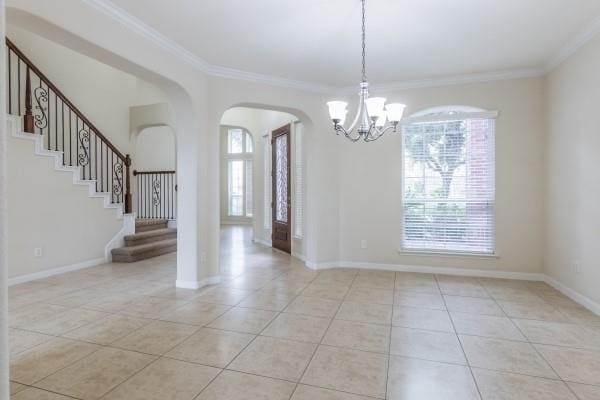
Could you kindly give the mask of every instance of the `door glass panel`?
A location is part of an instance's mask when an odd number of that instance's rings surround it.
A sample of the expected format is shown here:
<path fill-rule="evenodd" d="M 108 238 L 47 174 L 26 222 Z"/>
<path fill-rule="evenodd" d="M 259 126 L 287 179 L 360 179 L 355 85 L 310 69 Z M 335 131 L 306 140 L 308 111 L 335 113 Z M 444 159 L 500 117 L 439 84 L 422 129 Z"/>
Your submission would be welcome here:
<path fill-rule="evenodd" d="M 276 194 L 276 218 L 277 222 L 288 223 L 288 210 L 287 206 L 288 190 L 288 162 L 287 139 L 287 135 L 283 135 L 276 137 L 275 144 L 276 157 L 275 164 Z"/>

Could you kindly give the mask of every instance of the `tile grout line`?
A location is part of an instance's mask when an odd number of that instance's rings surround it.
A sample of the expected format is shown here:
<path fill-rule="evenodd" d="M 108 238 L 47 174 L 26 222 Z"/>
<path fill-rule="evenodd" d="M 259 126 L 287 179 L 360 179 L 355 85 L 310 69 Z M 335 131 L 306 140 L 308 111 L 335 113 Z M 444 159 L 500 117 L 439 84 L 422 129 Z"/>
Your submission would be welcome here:
<path fill-rule="evenodd" d="M 57 305 L 62 307 L 66 307 L 70 310 L 80 309 L 82 310 L 86 310 L 85 308 L 78 306 L 74 307 L 70 306 L 65 306 L 57 304 Z M 124 315 L 119 313 L 119 311 L 113 313 L 109 313 L 105 311 L 101 311 L 110 314 L 105 317 L 106 318 L 107 318 L 111 315 L 128 316 L 130 315 Z M 268 282 L 271 282 L 277 279 L 287 272 L 281 272 L 277 275 Z M 175 307 L 176 308 L 182 307 L 195 301 L 190 299 L 190 300 L 180 305 Z M 189 336 L 192 336 L 197 333 L 200 329 L 205 328 L 207 324 L 204 324 L 193 333 Z M 143 295 L 141 296 L 159 298 L 164 298 L 168 299 L 168 297 L 155 296 L 149 295 Z M 76 330 L 89 325 L 93 324 L 95 322 L 91 322 L 93 323 L 85 324 L 81 327 L 75 328 L 72 330 Z M 149 319 L 148 325 L 154 321 L 162 321 L 164 320 L 156 319 Z M 327 331 L 335 319 L 335 315 L 334 317 L 330 319 L 330 323 L 327 329 Z M 529 341 L 529 339 L 527 336 L 523 335 L 528 343 L 532 345 L 534 344 L 533 342 Z M 44 335 L 51 336 L 54 338 L 61 338 L 65 339 L 65 337 L 61 336 L 55 336 L 46 334 Z M 284 313 L 285 309 L 279 312 L 278 312 L 274 319 L 276 318 L 283 313 Z M 499 305 L 497 299 L 492 296 L 490 296 L 493 301 L 498 305 Z M 111 347 L 112 341 L 111 344 L 105 345 L 101 345 L 99 346 L 113 348 L 115 347 Z M 84 342 L 89 343 L 87 342 L 76 339 L 72 339 L 67 337 L 66 339 Z M 500 308 L 504 314 L 506 317 L 507 315 L 503 308 L 500 305 Z M 254 290 L 251 292 L 255 293 L 261 290 L 263 288 L 259 288 L 259 289 Z M 148 319 L 148 318 L 133 316 L 131 317 L 135 318 L 144 319 Z M 516 325 L 512 318 L 508 317 L 512 324 Z M 189 339 L 189 337 L 187 337 L 180 343 L 182 343 Z M 566 383 L 566 381 L 562 380 L 558 374 L 556 374 L 560 380 Z M 389 374 L 389 357 L 388 359 L 388 376 Z M 27 331 L 26 329 L 18 328 L 15 329 Z M 228 305 L 226 306 L 230 306 L 230 309 L 237 306 L 237 305 L 232 306 Z M 566 346 L 562 346 L 560 347 L 572 348 L 574 347 Z M 522 333 L 521 329 L 517 326 L 516 329 L 517 329 Z M 259 336 L 266 336 L 261 333 L 255 337 Z M 300 296 L 300 294 L 296 295 L 293 299 L 294 299 Z M 443 295 L 442 296 L 446 305 L 447 308 L 447 304 Z M 393 324 L 390 325 L 390 330 L 393 329 Z M 569 322 L 575 325 L 580 325 L 573 322 Z M 133 332 L 133 331 L 123 336 L 127 336 Z M 487 288 L 483 284 L 485 290 L 487 291 Z M 159 359 L 162 357 L 167 357 L 163 355 L 158 358 Z M 338 308 L 338 312 L 341 305 L 341 302 Z M 142 325 L 142 327 L 141 327 L 135 330 L 142 329 L 143 327 Z M 354 281 L 358 275 L 356 275 L 353 281 L 354 283 Z M 322 343 L 322 341 L 325 335 L 324 334 L 321 340 Z M 269 323 L 269 324 L 273 322 L 273 320 L 272 319 Z M 418 329 L 416 328 L 410 328 L 409 326 L 409 329 Z M 191 324 L 188 324 L 183 323 L 181 324 L 189 325 Z M 528 376 L 525 374 L 520 374 L 518 375 L 523 375 Z M 348 293 L 346 293 L 345 297 L 347 297 Z M 543 356 L 541 357 L 547 362 Z M 160 279 L 155 281 L 160 282 Z M 463 297 L 470 297 L 468 296 L 460 296 Z M 215 319 L 219 318 L 219 316 L 218 315 Z M 104 285 L 101 283 L 97 285 Z M 313 351 L 313 358 L 315 353 Z M 490 370 L 495 371 L 497 370 L 490 369 Z M 458 337 L 457 333 L 454 334 Z M 477 335 L 470 335 L 473 336 L 479 336 Z M 173 346 L 176 347 L 180 344 Z M 549 379 L 547 378 L 540 378 L 543 379 Z M 570 385 L 567 385 L 569 388 L 570 389 Z M 114 340 L 117 341 L 121 339 L 119 339 Z M 517 341 L 522 343 L 524 343 L 521 341 Z M 464 347 L 463 349 L 463 355 L 464 353 Z M 311 363 L 309 362 L 310 363 L 306 365 L 308 366 Z M 296 386 L 297 387 L 299 383 L 297 383 Z M 56 296 L 59 297 L 64 295 L 59 295 L 61 296 Z M 455 325 L 454 324 L 452 320 L 453 326 Z M 89 355 L 96 353 L 94 352 Z M 436 278 L 436 283 L 437 281 L 437 276 Z M 313 281 L 316 279 L 314 277 Z M 445 311 L 449 314 L 447 310 Z M 461 344 L 461 349 L 462 347 L 462 342 Z M 387 389 L 387 384 L 386 386 L 386 391 Z M 97 310 L 92 310 L 95 311 L 99 311 Z M 480 336 L 483 337 L 487 337 L 485 336 Z M 240 274 L 240 276 L 242 275 L 244 274 Z M 249 296 L 251 295 L 253 294 L 249 294 Z M 455 327 L 454 326 L 455 331 L 456 331 Z M 214 329 L 216 328 L 212 328 L 210 329 Z M 37 331 L 33 331 L 31 332 L 35 332 Z M 143 353 L 141 354 L 145 354 L 147 353 Z M 311 360 L 312 362 L 312 358 L 311 356 Z M 199 365 L 203 365 L 205 364 L 201 364 Z M 550 367 L 553 369 L 551 365 Z M 24 386 L 28 386 L 30 385 L 26 385 Z M 65 332 L 63 335 L 66 334 Z M 23 351 L 27 351 L 27 348 L 26 350 Z M 97 351 L 100 350 L 99 348 Z M 391 357 L 391 355 L 388 356 Z M 75 290 L 78 291 L 80 290 Z M 40 302 L 35 302 L 38 303 Z M 44 303 L 39 303 L 42 304 Z M 215 303 L 210 303 L 213 304 Z M 144 325 L 145 326 L 148 324 Z M 72 331 L 67 331 L 70 332 Z M 293 339 L 288 339 L 291 340 Z M 501 340 L 503 339 L 498 339 Z M 460 339 L 459 342 L 460 344 Z M 380 354 L 382 353 L 377 353 Z M 155 356 L 157 355 L 152 355 Z M 306 367 L 305 370 L 306 372 Z M 550 379 L 553 380 L 555 379 Z M 32 387 L 34 386 L 29 386 Z"/>
<path fill-rule="evenodd" d="M 446 308 L 448 317 L 453 327 L 454 331 L 454 335 L 455 335 L 460 346 L 464 357 L 467 364 L 467 367 L 469 371 L 478 394 L 480 400 L 485 399 L 482 393 L 476 378 L 475 377 L 471 364 L 468 358 L 462 342 L 459 335 L 454 322 L 447 305 L 446 301 L 440 287 L 441 296 Z M 438 276 L 434 274 L 434 276 L 439 288 L 439 283 Z"/>
<path fill-rule="evenodd" d="M 485 285 L 482 285 L 491 298 L 502 311 L 506 317 L 511 323 L 521 334 L 525 338 L 527 343 L 534 349 L 535 353 L 539 355 L 553 372 L 557 376 L 558 380 L 551 379 L 554 381 L 559 381 L 563 383 L 563 385 L 567 387 L 567 390 L 573 394 L 575 398 L 579 398 L 572 389 L 563 379 L 552 366 L 548 361 L 540 352 L 537 348 L 534 343 L 531 342 L 529 338 L 513 320 L 507 313 L 495 297 L 490 294 Z M 540 376 L 536 378 L 541 378 Z"/>
<path fill-rule="evenodd" d="M 340 309 L 348 295 L 360 271 L 357 271 L 349 285 L 347 290 L 342 299 L 340 300 L 335 313 L 333 315 L 329 320 L 329 323 L 322 336 L 319 342 L 316 346 L 308 362 L 303 370 L 290 398 L 291 399 L 297 390 L 304 377 L 318 350 L 321 345 L 323 345 L 323 340 L 324 340 Z M 320 272 L 316 279 L 323 274 L 321 273 Z"/>
<path fill-rule="evenodd" d="M 248 373 L 241 371 L 232 370 L 227 368 L 248 348 L 273 321 L 283 313 L 283 309 L 282 311 L 277 312 L 275 316 L 271 319 L 270 319 L 262 330 L 256 334 L 253 334 L 254 338 L 245 346 L 238 352 L 236 356 L 232 358 L 230 362 L 223 368 L 221 370 L 193 399 L 197 399 L 210 385 L 213 382 L 225 371 L 233 371 L 239 373 L 243 373 L 248 374 Z M 284 308 L 284 309 L 296 299 L 301 294 L 296 294 L 292 299 Z M 272 282 L 282 276 L 286 272 L 283 272 L 268 282 Z M 265 287 L 264 286 L 254 291 L 253 294 L 255 294 L 263 288 Z M 266 377 L 259 375 L 254 376 L 259 376 L 265 378 L 276 379 L 278 378 Z M 309 281 L 309 286 L 316 278 L 316 277 Z M 243 299 L 237 304 L 239 305 L 243 300 Z M 211 323 L 218 319 L 217 318 L 211 322 Z M 231 308 L 230 310 L 237 306 L 237 305 Z M 321 274 L 319 273 L 317 277 Z M 252 295 L 247 296 L 246 298 Z M 293 390 L 292 393 L 293 396 Z"/>

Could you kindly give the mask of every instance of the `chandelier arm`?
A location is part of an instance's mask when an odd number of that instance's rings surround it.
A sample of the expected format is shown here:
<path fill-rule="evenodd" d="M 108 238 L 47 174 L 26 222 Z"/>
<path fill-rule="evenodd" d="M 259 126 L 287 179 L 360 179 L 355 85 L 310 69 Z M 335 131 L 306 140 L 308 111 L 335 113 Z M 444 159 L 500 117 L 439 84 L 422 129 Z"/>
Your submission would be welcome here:
<path fill-rule="evenodd" d="M 370 129 L 368 134 L 367 134 L 365 138 L 365 142 L 371 142 L 376 140 L 383 136 L 386 133 L 391 130 L 395 130 L 395 126 L 393 125 L 388 126 L 383 129 L 381 129 L 373 125 Z"/>
<path fill-rule="evenodd" d="M 343 126 L 339 125 L 335 125 L 335 129 L 337 134 L 342 133 L 346 138 L 352 142 L 356 142 L 361 139 L 361 135 L 359 134 L 355 137 L 352 136 L 353 131 L 351 130 L 346 130 Z"/>

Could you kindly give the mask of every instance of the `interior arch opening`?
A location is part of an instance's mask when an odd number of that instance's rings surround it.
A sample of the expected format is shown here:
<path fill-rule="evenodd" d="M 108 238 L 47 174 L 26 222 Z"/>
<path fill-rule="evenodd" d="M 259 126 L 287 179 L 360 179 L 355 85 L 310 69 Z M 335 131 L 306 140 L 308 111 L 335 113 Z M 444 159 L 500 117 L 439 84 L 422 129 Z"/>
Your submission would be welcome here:
<path fill-rule="evenodd" d="M 304 258 L 304 230 L 305 223 L 304 210 L 306 189 L 304 140 L 306 127 L 302 120 L 292 113 L 258 106 L 234 106 L 226 111 L 221 118 L 219 129 L 220 145 L 220 214 L 222 230 L 222 269 L 228 265 L 227 259 L 249 245 L 256 245 L 291 254 L 299 258 Z"/>

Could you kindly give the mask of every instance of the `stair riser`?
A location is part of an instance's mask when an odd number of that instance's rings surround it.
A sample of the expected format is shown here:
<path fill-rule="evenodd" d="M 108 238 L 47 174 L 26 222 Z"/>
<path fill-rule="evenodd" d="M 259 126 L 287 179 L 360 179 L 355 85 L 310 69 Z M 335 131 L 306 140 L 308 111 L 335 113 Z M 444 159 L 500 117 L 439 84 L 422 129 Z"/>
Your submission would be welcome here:
<path fill-rule="evenodd" d="M 119 254 L 113 255 L 113 262 L 120 262 L 127 263 L 139 261 L 146 259 L 151 258 L 165 254 L 176 252 L 177 248 L 176 244 L 166 247 L 155 249 L 150 250 L 142 253 L 132 254 Z"/>
<path fill-rule="evenodd" d="M 171 232 L 166 234 L 157 236 L 139 239 L 125 239 L 125 246 L 128 247 L 139 245 L 147 244 L 164 240 L 173 239 L 177 239 L 177 232 Z"/>
<path fill-rule="evenodd" d="M 138 233 L 150 231 L 167 228 L 167 222 L 158 222 L 160 223 L 153 224 L 149 224 L 137 225 L 136 223 L 136 233 Z"/>

